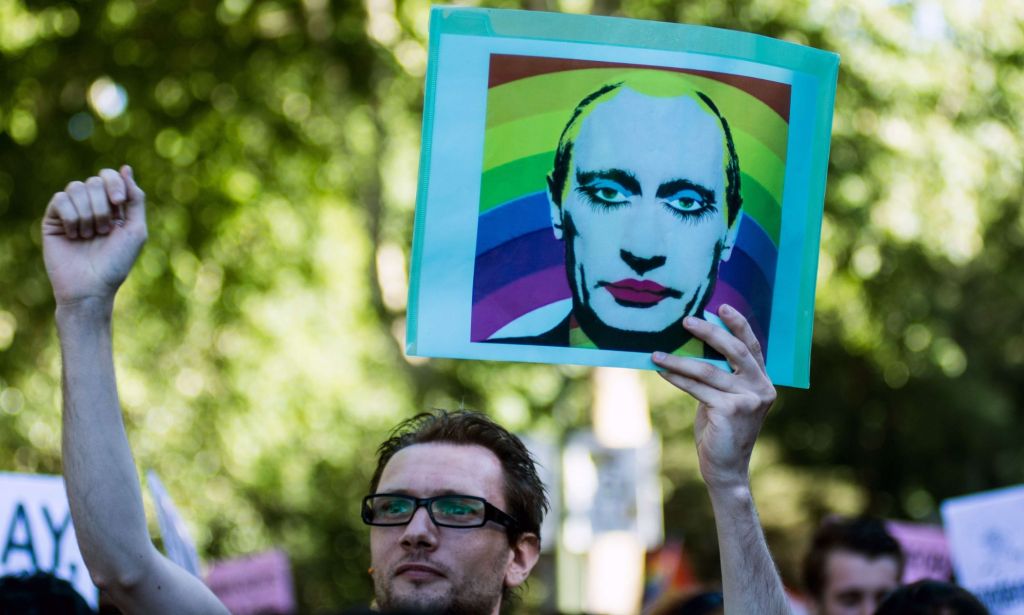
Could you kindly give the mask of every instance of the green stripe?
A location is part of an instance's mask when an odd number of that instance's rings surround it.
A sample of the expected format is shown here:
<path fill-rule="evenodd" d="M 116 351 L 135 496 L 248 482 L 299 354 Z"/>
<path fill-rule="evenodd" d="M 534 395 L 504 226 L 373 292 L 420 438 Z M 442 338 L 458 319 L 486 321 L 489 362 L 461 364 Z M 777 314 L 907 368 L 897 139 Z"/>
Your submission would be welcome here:
<path fill-rule="evenodd" d="M 540 191 L 546 190 L 546 174 L 550 172 L 554 155 L 552 151 L 520 159 L 510 163 L 487 171 L 483 174 L 481 182 L 480 210 L 481 214 L 507 201 Z"/>
<path fill-rule="evenodd" d="M 777 202 L 781 202 L 785 172 L 785 164 L 772 151 L 746 133 L 736 131 L 733 136 L 741 171 L 755 178 L 772 196 Z"/>
<path fill-rule="evenodd" d="M 553 158 L 553 154 L 566 121 L 566 116 L 561 112 L 551 112 L 508 122 L 489 128 L 486 133 L 484 151 L 483 169 L 487 171 L 510 162 L 542 153 L 549 156 L 549 165 Z"/>
<path fill-rule="evenodd" d="M 779 245 L 781 224 L 781 211 L 777 201 L 753 178 L 745 173 L 741 173 L 741 193 L 743 200 L 742 211 L 748 216 L 754 219 L 765 231 L 776 245 Z"/>

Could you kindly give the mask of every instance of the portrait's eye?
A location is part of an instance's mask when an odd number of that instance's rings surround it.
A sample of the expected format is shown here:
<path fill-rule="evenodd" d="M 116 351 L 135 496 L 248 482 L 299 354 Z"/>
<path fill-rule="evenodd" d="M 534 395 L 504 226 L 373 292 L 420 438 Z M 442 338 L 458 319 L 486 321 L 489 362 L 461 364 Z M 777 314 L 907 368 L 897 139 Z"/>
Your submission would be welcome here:
<path fill-rule="evenodd" d="M 699 216 L 714 210 L 714 201 L 708 199 L 703 195 L 696 191 L 687 189 L 679 192 L 665 199 L 665 204 L 676 213 L 686 217 L 695 216 Z"/>
<path fill-rule="evenodd" d="M 626 190 L 614 182 L 608 181 L 599 181 L 594 183 L 580 186 L 577 190 L 581 192 L 590 202 L 598 205 L 609 206 L 615 206 L 622 205 L 628 202 L 630 196 Z"/>

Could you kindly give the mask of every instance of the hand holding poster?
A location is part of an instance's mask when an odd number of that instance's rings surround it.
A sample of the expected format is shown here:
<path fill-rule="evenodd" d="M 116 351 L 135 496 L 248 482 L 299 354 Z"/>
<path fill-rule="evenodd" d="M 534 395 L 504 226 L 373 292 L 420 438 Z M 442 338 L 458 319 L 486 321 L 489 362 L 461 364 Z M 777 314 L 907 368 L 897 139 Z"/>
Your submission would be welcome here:
<path fill-rule="evenodd" d="M 717 308 L 728 303 L 745 315 L 766 352 L 769 376 L 778 384 L 807 386 L 819 231 L 838 56 L 746 33 L 621 19 L 479 9 L 437 8 L 433 12 L 407 338 L 409 354 L 653 368 L 648 353 L 658 350 L 711 360 L 721 359 L 681 325 L 687 315 L 717 321 Z"/>

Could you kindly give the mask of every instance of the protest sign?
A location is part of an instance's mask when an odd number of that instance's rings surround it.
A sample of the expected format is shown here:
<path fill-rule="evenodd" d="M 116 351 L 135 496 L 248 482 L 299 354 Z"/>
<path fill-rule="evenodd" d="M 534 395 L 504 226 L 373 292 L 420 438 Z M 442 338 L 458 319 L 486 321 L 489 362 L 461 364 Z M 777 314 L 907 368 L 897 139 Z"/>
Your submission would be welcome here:
<path fill-rule="evenodd" d="M 898 521 L 887 521 L 886 526 L 888 531 L 899 543 L 904 555 L 905 564 L 901 583 L 908 584 L 924 579 L 950 580 L 952 573 L 952 567 L 947 539 L 941 527 L 936 525 L 913 523 Z"/>
<path fill-rule="evenodd" d="M 943 502 L 941 508 L 945 531 L 949 543 L 957 581 L 972 592 L 996 615 L 1024 615 L 1024 508 L 1024 485 L 1010 488 L 949 499 Z"/>
<path fill-rule="evenodd" d="M 166 555 L 170 560 L 195 576 L 201 578 L 200 564 L 196 548 L 187 528 L 172 499 L 155 472 L 151 470 L 147 472 L 147 482 L 156 506 L 157 518 Z"/>
<path fill-rule="evenodd" d="M 43 571 L 68 581 L 90 606 L 96 609 L 98 602 L 98 590 L 92 583 L 78 547 L 62 477 L 54 476 L 0 473 L 0 558 L 0 576 Z"/>
<path fill-rule="evenodd" d="M 776 384 L 807 387 L 818 246 L 838 60 L 838 55 L 744 32 L 604 17 L 450 7 L 433 9 L 409 301 L 407 352 L 415 355 L 655 368 L 648 355 L 655 349 L 726 364 L 680 325 L 688 314 L 717 322 L 717 308 L 728 303 L 745 315 L 766 352 L 768 374 Z"/>
<path fill-rule="evenodd" d="M 288 557 L 282 550 L 272 550 L 266 552 L 219 562 L 211 565 L 205 582 L 233 615 L 289 615 L 295 612 L 296 607 L 291 569 Z"/>

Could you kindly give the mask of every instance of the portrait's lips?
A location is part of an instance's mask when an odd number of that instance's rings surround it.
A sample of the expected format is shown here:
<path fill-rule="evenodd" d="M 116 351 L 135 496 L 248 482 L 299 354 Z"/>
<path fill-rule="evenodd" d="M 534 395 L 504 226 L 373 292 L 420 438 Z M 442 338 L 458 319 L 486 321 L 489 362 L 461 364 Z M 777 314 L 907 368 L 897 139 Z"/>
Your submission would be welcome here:
<path fill-rule="evenodd" d="M 667 298 L 679 298 L 683 295 L 679 291 L 665 287 L 655 282 L 648 280 L 625 279 L 613 282 L 602 282 L 598 284 L 605 288 L 618 303 L 634 307 L 650 307 L 655 305 Z"/>
<path fill-rule="evenodd" d="M 445 577 L 444 573 L 437 568 L 427 564 L 419 563 L 409 563 L 398 566 L 395 570 L 395 577 L 400 576 L 407 579 L 415 581 L 427 581 Z"/>

